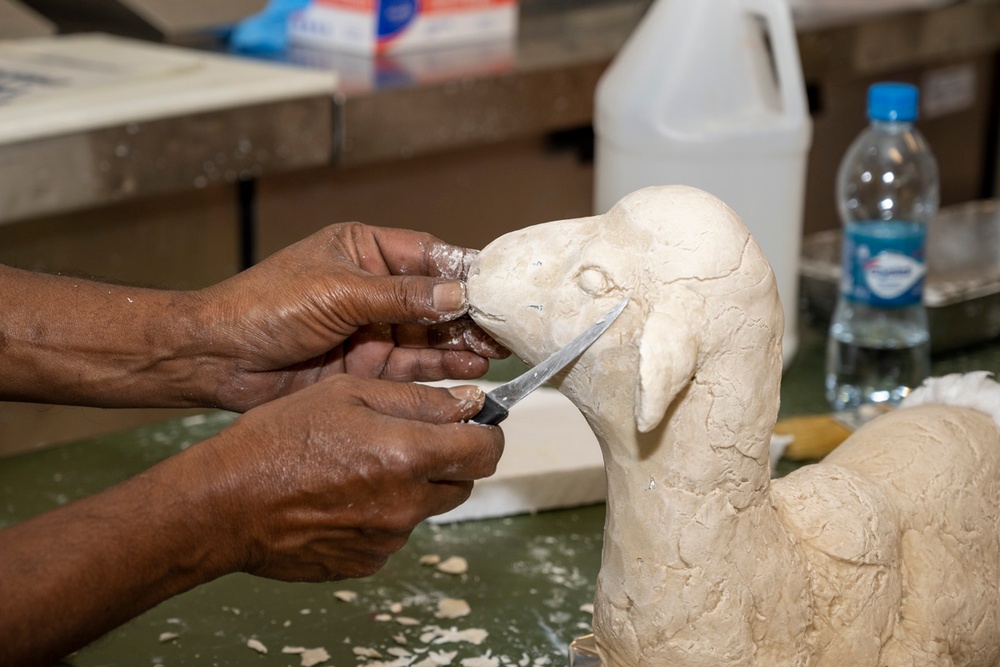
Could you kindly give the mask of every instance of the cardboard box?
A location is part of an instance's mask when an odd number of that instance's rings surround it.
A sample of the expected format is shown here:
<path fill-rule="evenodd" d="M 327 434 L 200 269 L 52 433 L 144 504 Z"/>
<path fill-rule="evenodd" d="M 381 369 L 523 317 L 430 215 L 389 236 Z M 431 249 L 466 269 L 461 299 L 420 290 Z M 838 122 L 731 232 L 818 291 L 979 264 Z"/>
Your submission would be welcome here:
<path fill-rule="evenodd" d="M 516 34 L 517 18 L 517 0 L 314 0 L 307 8 L 293 14 L 289 22 L 289 35 L 293 44 L 370 54 L 396 52 L 453 44 L 509 38 Z"/>

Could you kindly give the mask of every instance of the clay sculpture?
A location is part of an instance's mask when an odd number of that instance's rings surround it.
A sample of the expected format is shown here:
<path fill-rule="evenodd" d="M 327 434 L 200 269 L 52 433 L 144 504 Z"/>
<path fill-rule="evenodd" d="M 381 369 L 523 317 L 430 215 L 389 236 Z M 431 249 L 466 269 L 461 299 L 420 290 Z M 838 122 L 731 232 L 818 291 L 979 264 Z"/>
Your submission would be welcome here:
<path fill-rule="evenodd" d="M 529 364 L 537 363 L 627 295 L 631 303 L 615 324 L 556 380 L 557 387 L 582 411 L 601 443 L 608 480 L 607 521 L 595 602 L 594 632 L 604 667 L 987 665 L 1000 665 L 1000 426 L 1000 387 L 982 373 L 943 379 L 911 395 L 908 405 L 862 428 L 824 461 L 772 482 L 767 451 L 779 404 L 783 316 L 771 269 L 738 216 L 715 197 L 689 187 L 647 187 L 626 197 L 606 215 L 537 225 L 504 236 L 490 244 L 473 264 L 468 283 L 473 318 Z"/>

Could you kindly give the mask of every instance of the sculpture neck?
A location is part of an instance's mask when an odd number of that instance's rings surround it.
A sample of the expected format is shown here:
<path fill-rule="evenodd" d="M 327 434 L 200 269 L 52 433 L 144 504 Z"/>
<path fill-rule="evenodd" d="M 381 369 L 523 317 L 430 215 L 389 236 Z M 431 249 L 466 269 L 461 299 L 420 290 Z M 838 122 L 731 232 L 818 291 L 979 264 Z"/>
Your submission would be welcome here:
<path fill-rule="evenodd" d="M 749 501 L 748 495 L 765 488 L 769 480 L 769 443 L 778 408 L 777 382 L 756 385 L 756 391 L 740 392 L 720 384 L 700 383 L 696 380 L 681 393 L 659 426 L 649 433 L 641 434 L 633 428 L 621 428 L 627 415 L 613 416 L 614 422 L 593 425 L 602 443 L 611 488 L 644 488 L 661 491 L 672 488 L 701 495 L 719 491 L 732 495 L 734 507 L 745 506 Z"/>

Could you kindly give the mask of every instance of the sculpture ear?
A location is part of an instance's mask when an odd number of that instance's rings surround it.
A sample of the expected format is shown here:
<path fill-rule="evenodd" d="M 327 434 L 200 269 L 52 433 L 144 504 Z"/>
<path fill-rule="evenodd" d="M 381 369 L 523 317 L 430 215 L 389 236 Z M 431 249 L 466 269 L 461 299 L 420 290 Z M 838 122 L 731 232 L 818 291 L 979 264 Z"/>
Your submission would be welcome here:
<path fill-rule="evenodd" d="M 639 356 L 639 374 L 636 405 L 636 424 L 639 431 L 645 433 L 657 427 L 663 419 L 667 410 L 680 391 L 690 383 L 696 368 L 699 352 L 699 337 L 691 327 L 691 322 L 701 322 L 700 318 L 693 316 L 689 304 L 679 304 L 669 312 L 653 311 L 646 319 L 640 341 Z"/>

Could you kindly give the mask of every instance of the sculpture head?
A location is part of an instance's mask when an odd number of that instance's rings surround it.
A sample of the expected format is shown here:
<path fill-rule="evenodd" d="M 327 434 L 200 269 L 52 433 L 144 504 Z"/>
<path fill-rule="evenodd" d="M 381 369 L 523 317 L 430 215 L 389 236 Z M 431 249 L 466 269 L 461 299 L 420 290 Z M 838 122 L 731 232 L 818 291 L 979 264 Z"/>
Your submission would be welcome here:
<path fill-rule="evenodd" d="M 771 269 L 738 216 L 722 202 L 708 193 L 682 185 L 645 188 L 624 198 L 605 215 L 540 224 L 505 235 L 488 245 L 473 263 L 468 280 L 471 313 L 476 322 L 530 365 L 540 362 L 628 296 L 630 304 L 610 329 L 570 367 L 558 387 L 594 422 L 594 416 L 634 423 L 639 432 L 648 432 L 659 425 L 673 401 L 695 377 L 726 356 L 730 364 L 750 363 L 731 356 L 752 353 L 771 373 L 780 375 L 782 316 Z"/>

